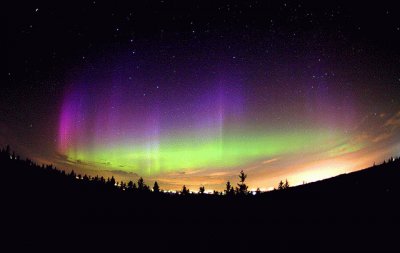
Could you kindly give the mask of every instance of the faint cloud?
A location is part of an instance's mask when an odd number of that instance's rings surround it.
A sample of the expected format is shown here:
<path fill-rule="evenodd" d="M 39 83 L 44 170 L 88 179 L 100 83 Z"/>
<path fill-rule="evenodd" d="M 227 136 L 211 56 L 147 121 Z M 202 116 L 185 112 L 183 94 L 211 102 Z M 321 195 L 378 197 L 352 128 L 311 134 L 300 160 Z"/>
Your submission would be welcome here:
<path fill-rule="evenodd" d="M 203 170 L 189 170 L 185 172 L 183 172 L 187 175 L 191 175 L 196 174 L 202 171 Z"/>
<path fill-rule="evenodd" d="M 352 138 L 352 142 L 357 143 L 371 142 L 374 143 L 382 142 L 389 139 L 395 135 L 400 128 L 400 111 L 393 114 L 385 113 L 380 113 L 378 118 L 374 119 L 367 116 L 362 120 L 362 129 L 361 133 Z M 371 119 L 368 122 L 367 119 Z"/>
<path fill-rule="evenodd" d="M 123 176 L 127 176 L 131 177 L 130 176 L 136 177 L 140 176 L 137 173 L 124 171 L 122 170 L 106 170 L 104 171 L 110 172 L 117 175 Z"/>
<path fill-rule="evenodd" d="M 229 174 L 226 172 L 213 172 L 215 173 L 212 173 L 209 175 L 213 177 L 214 176 L 223 176 Z"/>
<path fill-rule="evenodd" d="M 269 164 L 275 162 L 279 160 L 279 158 L 275 158 L 271 159 L 262 161 L 262 164 Z"/>
<path fill-rule="evenodd" d="M 381 128 L 382 132 L 380 133 L 372 140 L 374 143 L 383 141 L 388 139 L 392 137 L 400 127 L 400 111 L 398 111 L 398 112 L 388 119 L 387 119 Z"/>
<path fill-rule="evenodd" d="M 392 133 L 384 132 L 386 133 L 382 133 L 375 137 L 372 141 L 373 143 L 374 141 L 374 143 L 383 141 L 391 137 L 392 135 Z"/>
<path fill-rule="evenodd" d="M 359 137 L 361 138 L 356 138 L 345 143 L 338 144 L 338 145 L 330 150 L 329 151 L 328 153 L 330 157 L 335 157 L 340 156 L 351 153 L 356 152 L 362 149 L 366 145 L 364 145 L 362 140 L 366 138 L 363 136 Z"/>
<path fill-rule="evenodd" d="M 400 111 L 398 111 L 395 115 L 390 118 L 385 122 L 384 127 L 390 127 L 392 131 L 393 130 L 394 130 L 400 127 Z"/>
<path fill-rule="evenodd" d="M 67 161 L 68 160 L 68 156 L 60 153 L 56 153 L 55 158 L 60 161 Z"/>

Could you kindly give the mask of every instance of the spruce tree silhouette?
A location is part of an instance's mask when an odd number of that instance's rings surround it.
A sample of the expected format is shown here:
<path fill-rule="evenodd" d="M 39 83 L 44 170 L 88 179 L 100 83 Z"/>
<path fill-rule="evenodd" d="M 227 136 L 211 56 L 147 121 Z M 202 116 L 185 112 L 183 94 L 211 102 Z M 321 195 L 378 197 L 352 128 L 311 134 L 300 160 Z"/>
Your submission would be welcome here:
<path fill-rule="evenodd" d="M 248 186 L 245 183 L 245 181 L 247 177 L 247 176 L 243 171 L 242 169 L 239 175 L 239 178 L 240 180 L 238 184 L 238 194 L 242 195 L 246 195 L 248 193 L 247 188 L 248 190 Z"/>
<path fill-rule="evenodd" d="M 290 186 L 288 180 L 286 179 L 284 184 L 283 187 L 284 189 L 288 189 Z"/>
<path fill-rule="evenodd" d="M 225 193 L 228 197 L 230 195 L 231 191 L 231 190 L 233 187 L 231 185 L 230 181 L 228 181 L 227 180 Z"/>
<path fill-rule="evenodd" d="M 114 177 L 112 175 L 111 179 L 107 180 L 107 184 L 110 186 L 115 186 L 116 182 Z"/>
<path fill-rule="evenodd" d="M 204 186 L 200 186 L 199 190 L 199 194 L 204 194 L 205 191 L 205 187 Z"/>
<path fill-rule="evenodd" d="M 6 147 L 6 154 L 9 159 L 10 156 L 10 151 L 11 153 L 10 148 L 10 147 L 8 144 Z"/>
<path fill-rule="evenodd" d="M 138 180 L 137 184 L 138 186 L 138 188 L 137 186 L 138 190 L 142 192 L 146 190 L 147 186 L 145 185 L 144 180 L 141 176 Z"/>
<path fill-rule="evenodd" d="M 155 193 L 159 193 L 160 191 L 159 185 L 158 184 L 156 180 L 153 187 L 153 192 Z"/>
<path fill-rule="evenodd" d="M 123 190 L 127 189 L 126 188 L 126 182 L 125 184 L 122 180 L 120 184 L 120 189 Z"/>
<path fill-rule="evenodd" d="M 261 193 L 261 192 L 260 188 L 257 188 L 256 193 L 256 195 L 260 195 Z"/>
<path fill-rule="evenodd" d="M 76 174 L 75 174 L 74 170 L 72 170 L 69 175 L 71 178 L 76 178 Z"/>
<path fill-rule="evenodd" d="M 132 180 L 130 180 L 127 185 L 127 190 L 129 191 L 133 191 L 133 188 L 134 184 Z"/>
<path fill-rule="evenodd" d="M 181 191 L 181 194 L 184 195 L 188 195 L 189 193 L 189 188 L 188 190 L 184 184 L 183 187 Z"/>
<path fill-rule="evenodd" d="M 283 190 L 284 188 L 284 184 L 282 180 L 281 180 L 278 185 L 278 190 Z"/>
<path fill-rule="evenodd" d="M 235 191 L 234 187 L 231 187 L 229 194 L 229 196 L 234 196 L 235 195 Z"/>

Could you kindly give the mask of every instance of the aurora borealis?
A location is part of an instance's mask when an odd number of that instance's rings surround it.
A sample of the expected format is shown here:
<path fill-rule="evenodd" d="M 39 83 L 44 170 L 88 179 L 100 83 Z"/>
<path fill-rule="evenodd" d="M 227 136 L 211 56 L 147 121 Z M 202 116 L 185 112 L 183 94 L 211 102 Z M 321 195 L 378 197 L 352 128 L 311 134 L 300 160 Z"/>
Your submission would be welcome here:
<path fill-rule="evenodd" d="M 6 77 L 11 87 L 3 93 L 0 141 L 14 146 L 20 152 L 41 162 L 53 163 L 61 168 L 96 175 L 112 176 L 125 181 L 142 176 L 149 182 L 157 180 L 164 189 L 179 189 L 184 183 L 193 190 L 204 184 L 207 189 L 222 189 L 226 181 L 236 182 L 238 172 L 242 169 L 248 173 L 250 188 L 269 189 L 286 177 L 293 184 L 313 181 L 363 168 L 400 154 L 400 79 L 399 22 L 395 20 L 396 13 L 388 7 L 366 9 L 366 13 L 358 14 L 356 6 L 338 3 L 321 6 L 316 3 L 286 2 L 270 4 L 254 3 L 216 4 L 209 8 L 198 4 L 196 9 L 190 4 L 179 7 L 159 3 L 149 6 L 134 5 L 111 6 L 88 2 L 83 8 L 48 6 L 25 6 L 31 21 L 13 23 L 8 42 L 12 52 L 17 52 L 9 62 Z M 378 11 L 382 24 L 372 24 L 369 16 Z M 71 19 L 69 12 L 75 13 L 76 19 Z"/>
<path fill-rule="evenodd" d="M 266 118 L 262 111 L 253 116 L 248 115 L 247 109 L 253 101 L 245 102 L 242 89 L 234 81 L 216 80 L 214 87 L 204 80 L 204 85 L 212 86 L 207 89 L 200 87 L 201 83 L 190 78 L 178 90 L 184 90 L 187 83 L 192 82 L 201 91 L 187 95 L 184 102 L 179 103 L 185 95 L 178 92 L 169 97 L 158 94 L 160 87 L 171 85 L 161 81 L 155 89 L 155 94 L 144 94 L 136 92 L 135 81 L 129 82 L 129 78 L 124 81 L 106 80 L 104 86 L 98 85 L 99 81 L 91 80 L 95 88 L 90 87 L 90 82 L 72 88 L 66 95 L 61 111 L 59 127 L 59 151 L 67 155 L 69 159 L 104 164 L 113 169 L 121 169 L 149 176 L 157 175 L 161 173 L 189 169 L 225 168 L 243 166 L 251 162 L 268 159 L 274 156 L 298 152 L 304 148 L 309 150 L 318 145 L 333 143 L 333 138 L 340 138 L 339 134 L 320 125 L 302 129 L 294 126 L 283 129 L 273 126 L 273 120 L 265 120 L 258 122 L 253 117 Z M 124 73 L 118 73 L 119 76 L 128 76 Z"/>
<path fill-rule="evenodd" d="M 258 82 L 264 82 L 264 90 L 254 92 L 255 86 L 248 73 L 240 70 L 245 67 L 241 63 L 224 66 L 220 71 L 211 71 L 214 65 L 221 65 L 218 59 L 208 61 L 209 65 L 205 67 L 200 64 L 194 69 L 182 69 L 183 76 L 177 75 L 163 80 L 163 70 L 168 68 L 162 64 L 156 64 L 143 71 L 134 68 L 134 60 L 122 61 L 118 57 L 109 57 L 109 65 L 104 66 L 93 63 L 91 70 L 84 69 L 75 73 L 64 95 L 59 118 L 58 135 L 58 151 L 66 156 L 69 161 L 111 171 L 131 173 L 149 178 L 160 178 L 171 175 L 191 175 L 196 178 L 197 174 L 214 173 L 225 175 L 233 174 L 241 168 L 256 167 L 258 172 L 282 162 L 277 160 L 301 155 L 308 157 L 323 156 L 317 160 L 339 159 L 365 149 L 369 140 L 358 140 L 360 113 L 356 110 L 359 102 L 357 96 L 346 88 L 335 87 L 334 83 L 342 80 L 325 74 L 317 80 L 307 79 L 300 75 L 286 82 L 297 87 L 293 92 L 264 77 L 259 77 Z M 336 172 L 344 172 L 349 163 L 345 164 Z M 186 66 L 175 59 L 176 66 Z M 301 180 L 312 180 L 309 176 Z M 277 114 L 275 108 L 282 108 Z M 322 178 L 325 172 L 318 172 Z M 108 73 L 105 68 L 112 66 Z M 154 80 L 147 80 L 149 75 Z M 125 66 L 122 70 L 117 66 Z"/>

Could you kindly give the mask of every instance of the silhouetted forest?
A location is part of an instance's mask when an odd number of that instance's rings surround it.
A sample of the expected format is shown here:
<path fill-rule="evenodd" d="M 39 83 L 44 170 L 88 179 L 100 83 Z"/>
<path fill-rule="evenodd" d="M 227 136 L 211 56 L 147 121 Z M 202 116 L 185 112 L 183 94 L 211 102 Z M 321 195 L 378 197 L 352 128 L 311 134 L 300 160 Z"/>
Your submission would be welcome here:
<path fill-rule="evenodd" d="M 7 231 L 5 241 L 12 244 L 14 249 L 26 248 L 35 249 L 92 251 L 99 250 L 168 250 L 203 251 L 208 250 L 233 251 L 296 251 L 300 250 L 315 251 L 395 251 L 399 249 L 397 242 L 400 220 L 399 204 L 400 190 L 400 158 L 391 158 L 381 164 L 359 171 L 312 183 L 291 187 L 287 180 L 279 182 L 276 190 L 265 192 L 257 191 L 249 195 L 245 172 L 238 173 L 238 182 L 227 182 L 223 193 L 206 194 L 203 185 L 195 195 L 185 186 L 176 194 L 164 193 L 156 181 L 151 187 L 141 178 L 136 182 L 116 182 L 114 178 L 93 177 L 64 172 L 51 165 L 39 165 L 28 159 L 22 160 L 7 147 L 0 152 L 2 184 L 4 231 Z"/>

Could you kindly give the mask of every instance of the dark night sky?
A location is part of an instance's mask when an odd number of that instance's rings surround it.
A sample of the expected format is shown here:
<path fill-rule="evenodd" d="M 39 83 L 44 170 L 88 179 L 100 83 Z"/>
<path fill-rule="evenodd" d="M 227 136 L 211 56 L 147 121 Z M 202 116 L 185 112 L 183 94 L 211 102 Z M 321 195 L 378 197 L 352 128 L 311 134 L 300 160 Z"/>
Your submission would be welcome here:
<path fill-rule="evenodd" d="M 131 1 L 127 3 L 94 1 L 61 2 L 31 1 L 12 1 L 3 10 L 6 20 L 6 34 L 3 46 L 6 64 L 1 73 L 3 85 L 0 102 L 0 145 L 10 144 L 17 152 L 41 162 L 53 163 L 66 170 L 73 168 L 83 173 L 114 175 L 124 180 L 142 175 L 149 180 L 158 179 L 164 187 L 175 188 L 185 183 L 196 188 L 201 184 L 217 190 L 241 168 L 248 170 L 251 187 L 270 188 L 280 177 L 287 177 L 295 184 L 358 169 L 400 153 L 400 10 L 394 1 L 367 2 L 329 1 L 145 1 Z"/>

